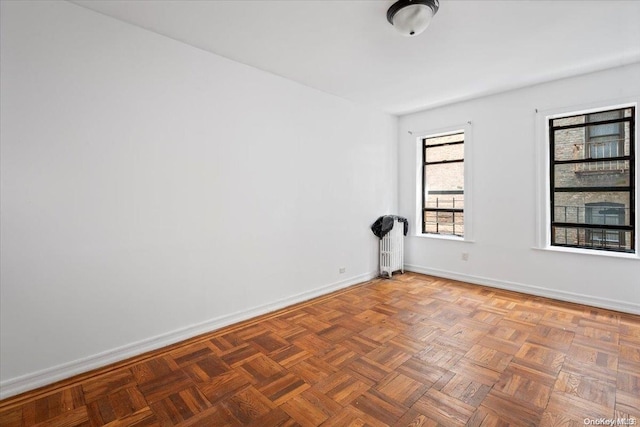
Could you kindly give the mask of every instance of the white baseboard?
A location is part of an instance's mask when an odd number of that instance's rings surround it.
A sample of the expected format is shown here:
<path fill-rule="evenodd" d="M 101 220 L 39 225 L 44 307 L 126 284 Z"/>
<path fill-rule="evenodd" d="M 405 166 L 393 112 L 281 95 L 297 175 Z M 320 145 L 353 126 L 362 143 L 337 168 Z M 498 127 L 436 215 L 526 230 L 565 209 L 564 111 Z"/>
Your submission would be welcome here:
<path fill-rule="evenodd" d="M 214 331 L 223 327 L 246 320 L 330 293 L 360 283 L 370 280 L 378 276 L 379 272 L 375 271 L 356 276 L 276 301 L 249 309 L 234 313 L 217 317 L 210 320 L 146 339 L 84 358 L 0 382 L 0 399 L 3 399 L 99 368 L 154 350 L 192 338 L 205 333 Z"/>
<path fill-rule="evenodd" d="M 403 268 L 408 271 L 450 279 L 507 290 L 515 291 L 533 295 L 582 304 L 634 314 L 640 314 L 640 305 L 623 301 L 609 299 L 587 295 L 557 290 L 519 283 L 476 276 L 408 264 Z"/>

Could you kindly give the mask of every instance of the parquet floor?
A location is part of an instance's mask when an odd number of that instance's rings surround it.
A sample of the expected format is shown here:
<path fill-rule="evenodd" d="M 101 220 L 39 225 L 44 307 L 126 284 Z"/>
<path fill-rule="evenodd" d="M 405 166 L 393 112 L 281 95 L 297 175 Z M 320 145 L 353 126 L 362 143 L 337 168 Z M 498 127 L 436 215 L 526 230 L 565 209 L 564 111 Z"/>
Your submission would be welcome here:
<path fill-rule="evenodd" d="M 376 280 L 194 339 L 56 385 L 0 402 L 0 426 L 241 426 L 463 426 L 584 426 L 586 420 L 621 418 L 631 425 L 640 423 L 640 316 L 627 314 L 410 273 L 387 280 Z"/>

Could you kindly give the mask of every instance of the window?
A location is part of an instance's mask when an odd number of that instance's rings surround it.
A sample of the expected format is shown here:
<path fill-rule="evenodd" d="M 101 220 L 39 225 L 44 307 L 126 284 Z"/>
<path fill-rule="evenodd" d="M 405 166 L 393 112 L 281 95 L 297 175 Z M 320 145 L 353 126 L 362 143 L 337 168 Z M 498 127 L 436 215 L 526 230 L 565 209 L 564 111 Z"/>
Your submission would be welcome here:
<path fill-rule="evenodd" d="M 550 166 L 551 245 L 600 250 L 635 253 L 635 200 L 636 196 L 635 181 L 635 107 L 626 107 L 581 114 L 549 118 Z"/>
<path fill-rule="evenodd" d="M 422 233 L 429 234 L 447 235 L 464 237 L 464 210 L 465 206 L 464 185 L 464 131 L 457 131 L 452 133 L 422 138 Z"/>

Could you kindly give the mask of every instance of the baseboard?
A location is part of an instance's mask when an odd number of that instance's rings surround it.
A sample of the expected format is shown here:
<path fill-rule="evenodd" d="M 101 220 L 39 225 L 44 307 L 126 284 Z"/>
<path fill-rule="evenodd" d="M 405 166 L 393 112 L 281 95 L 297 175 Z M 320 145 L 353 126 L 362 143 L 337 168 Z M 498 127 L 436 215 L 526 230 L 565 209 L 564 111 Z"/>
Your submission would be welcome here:
<path fill-rule="evenodd" d="M 519 283 L 476 276 L 408 264 L 403 267 L 408 271 L 455 280 L 507 290 L 520 292 L 533 295 L 592 306 L 633 314 L 640 314 L 640 305 L 623 301 L 609 299 L 582 294 L 568 292 Z"/>
<path fill-rule="evenodd" d="M 1 382 L 0 383 L 0 399 L 3 399 L 96 369 L 151 351 L 173 344 L 243 321 L 327 294 L 377 277 L 379 273 L 375 271 L 356 276 L 276 301 L 246 310 L 214 318 L 207 321 L 186 327 L 87 357 Z"/>

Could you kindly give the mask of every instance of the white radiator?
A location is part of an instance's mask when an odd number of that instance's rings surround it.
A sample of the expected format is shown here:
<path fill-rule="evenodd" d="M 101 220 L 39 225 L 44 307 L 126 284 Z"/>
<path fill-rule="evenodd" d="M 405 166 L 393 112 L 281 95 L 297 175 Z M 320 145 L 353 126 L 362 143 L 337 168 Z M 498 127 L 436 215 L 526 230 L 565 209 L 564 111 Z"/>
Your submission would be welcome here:
<path fill-rule="evenodd" d="M 393 227 L 380 241 L 380 275 L 383 276 L 392 277 L 392 273 L 399 270 L 403 273 L 404 257 L 404 244 L 403 240 L 404 228 L 404 223 L 396 220 Z"/>

